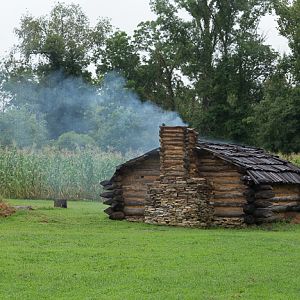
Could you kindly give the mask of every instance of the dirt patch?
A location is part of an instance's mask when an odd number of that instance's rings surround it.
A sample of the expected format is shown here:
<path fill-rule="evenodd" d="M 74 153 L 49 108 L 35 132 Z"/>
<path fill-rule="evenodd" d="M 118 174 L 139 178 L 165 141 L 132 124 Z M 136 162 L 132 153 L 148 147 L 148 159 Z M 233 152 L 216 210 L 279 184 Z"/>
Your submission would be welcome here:
<path fill-rule="evenodd" d="M 0 217 L 7 217 L 15 213 L 16 211 L 17 210 L 6 203 L 0 200 Z"/>

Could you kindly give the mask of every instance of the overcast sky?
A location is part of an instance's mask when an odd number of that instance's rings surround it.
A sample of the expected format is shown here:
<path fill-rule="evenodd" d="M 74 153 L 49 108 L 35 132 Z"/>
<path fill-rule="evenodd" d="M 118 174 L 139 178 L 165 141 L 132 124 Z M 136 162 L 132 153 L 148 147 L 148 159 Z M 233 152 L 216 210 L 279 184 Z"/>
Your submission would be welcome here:
<path fill-rule="evenodd" d="M 131 34 L 139 22 L 155 18 L 149 7 L 149 0 L 64 0 L 63 3 L 75 3 L 80 5 L 90 20 L 92 25 L 94 25 L 98 17 L 110 17 L 112 25 Z M 16 38 L 13 31 L 15 27 L 18 27 L 21 16 L 27 12 L 29 12 L 36 17 L 47 14 L 58 1 L 54 0 L 1 0 L 2 2 L 0 8 L 0 55 L 5 54 L 16 42 Z M 261 31 L 266 37 L 266 42 L 282 53 L 288 49 L 286 40 L 278 35 L 276 28 L 276 23 L 272 17 L 265 17 L 261 24 Z"/>

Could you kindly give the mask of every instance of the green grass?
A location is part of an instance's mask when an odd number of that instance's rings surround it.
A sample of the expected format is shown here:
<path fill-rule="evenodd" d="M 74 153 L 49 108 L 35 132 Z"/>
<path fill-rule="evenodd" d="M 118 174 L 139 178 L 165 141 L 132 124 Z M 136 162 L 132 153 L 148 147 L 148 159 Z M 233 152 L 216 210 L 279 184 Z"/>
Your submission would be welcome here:
<path fill-rule="evenodd" d="M 33 205 L 36 209 L 34 211 L 20 212 L 7 219 L 0 219 L 0 299 L 225 299 L 300 299 L 300 226 L 283 224 L 261 229 L 255 228 L 243 230 L 224 230 L 220 229 L 206 230 L 164 227 L 133 223 L 109 221 L 102 211 L 103 205 L 91 202 L 69 202 L 69 209 L 53 209 L 51 201 L 33 201 L 9 200 L 13 204 Z"/>

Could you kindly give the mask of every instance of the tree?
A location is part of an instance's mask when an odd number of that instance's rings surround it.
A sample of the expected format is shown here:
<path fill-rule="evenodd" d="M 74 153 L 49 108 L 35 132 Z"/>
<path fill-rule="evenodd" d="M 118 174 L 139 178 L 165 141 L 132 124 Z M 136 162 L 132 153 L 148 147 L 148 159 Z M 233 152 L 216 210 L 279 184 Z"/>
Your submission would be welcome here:
<path fill-rule="evenodd" d="M 158 15 L 155 21 L 140 23 L 134 35 L 136 47 L 140 51 L 142 58 L 142 62 L 140 69 L 141 86 L 139 91 L 145 99 L 149 99 L 163 108 L 169 110 L 177 110 L 177 99 L 181 97 L 184 84 L 180 72 L 183 62 L 183 50 L 186 46 L 186 42 L 187 34 L 183 25 L 180 19 L 177 15 L 177 8 L 167 1 L 151 1 L 152 10 Z"/>
<path fill-rule="evenodd" d="M 274 0 L 274 7 L 277 14 L 279 16 L 278 20 L 279 30 L 282 35 L 288 39 L 289 46 L 291 50 L 291 54 L 289 57 L 291 62 L 291 66 L 290 73 L 293 74 L 295 80 L 300 84 L 300 1 L 298 0 L 291 1 L 285 0 Z"/>
<path fill-rule="evenodd" d="M 54 71 L 61 71 L 67 76 L 81 76 L 89 80 L 91 75 L 88 70 L 91 60 L 91 55 L 96 46 L 102 45 L 105 38 L 106 32 L 110 27 L 108 21 L 104 20 L 99 21 L 95 28 L 91 28 L 87 17 L 83 12 L 79 5 L 72 4 L 68 5 L 61 3 L 57 3 L 53 8 L 49 15 L 39 18 L 35 18 L 30 15 L 26 15 L 22 17 L 20 27 L 16 29 L 16 33 L 20 41 L 18 48 L 21 55 L 28 62 L 41 73 L 46 75 Z"/>
<path fill-rule="evenodd" d="M 55 139 L 65 132 L 72 131 L 79 133 L 86 133 L 89 129 L 89 121 L 86 117 L 87 111 L 93 100 L 97 96 L 96 89 L 89 85 L 92 81 L 89 69 L 92 60 L 92 56 L 104 43 L 107 33 L 111 29 L 108 20 L 99 20 L 95 27 L 91 29 L 88 19 L 78 5 L 72 4 L 68 5 L 59 3 L 54 6 L 49 15 L 38 18 L 26 15 L 21 19 L 21 25 L 16 31 L 19 38 L 19 43 L 5 62 L 5 78 L 3 86 L 3 91 L 8 94 L 11 100 L 10 104 L 17 108 L 28 107 L 38 115 L 44 115 L 50 139 Z"/>
<path fill-rule="evenodd" d="M 20 148 L 29 147 L 35 146 L 40 147 L 44 145 L 47 139 L 47 132 L 46 125 L 44 120 L 40 115 L 39 117 L 28 109 L 24 108 L 19 109 L 13 107 L 4 112 L 0 112 L 0 130 L 1 134 L 0 139 L 0 145 L 5 146 L 10 146 L 14 145 Z"/>
<path fill-rule="evenodd" d="M 256 120 L 258 124 L 258 143 L 273 151 L 279 151 L 287 153 L 296 152 L 300 152 L 300 24 L 300 1 L 297 0 L 292 2 L 286 1 L 277 1 L 273 1 L 275 10 L 279 18 L 278 22 L 280 33 L 288 39 L 289 44 L 291 51 L 290 55 L 285 55 L 279 62 L 277 66 L 276 71 L 270 78 L 265 87 L 264 94 L 264 100 L 256 106 Z"/>
<path fill-rule="evenodd" d="M 151 2 L 154 11 L 157 15 L 157 19 L 154 24 L 158 30 L 157 38 L 145 30 L 141 33 L 141 37 L 147 37 L 146 44 L 147 57 L 151 58 L 152 53 L 149 49 L 149 45 L 155 44 L 154 49 L 158 49 L 162 57 L 167 57 L 166 70 L 171 70 L 178 78 L 177 82 L 181 83 L 180 89 L 176 89 L 176 107 L 180 109 L 180 113 L 188 123 L 197 128 L 204 135 L 219 138 L 231 139 L 242 142 L 247 142 L 251 141 L 253 127 L 249 127 L 248 118 L 252 116 L 254 105 L 262 99 L 262 90 L 263 84 L 274 70 L 276 55 L 269 46 L 263 45 L 263 40 L 257 31 L 260 19 L 266 12 L 268 8 L 268 1 L 255 0 L 251 1 L 195 0 L 156 0 Z M 184 19 L 179 16 L 184 11 L 190 17 Z M 162 63 L 158 63 L 153 69 L 160 70 Z M 173 80 L 172 88 L 176 87 Z M 159 82 L 164 82 L 159 76 Z M 162 97 L 163 101 L 167 100 Z"/>
<path fill-rule="evenodd" d="M 72 132 L 67 132 L 63 134 L 60 136 L 55 144 L 59 149 L 64 149 L 71 150 L 82 149 L 88 147 L 95 146 L 96 144 L 94 140 L 89 136 L 86 134 L 79 134 L 75 132 L 71 131 Z"/>
<path fill-rule="evenodd" d="M 126 33 L 122 31 L 117 31 L 107 38 L 104 46 L 102 50 L 99 50 L 100 57 L 100 61 L 94 60 L 97 64 L 97 74 L 100 76 L 108 72 L 116 72 L 123 76 L 130 82 L 133 87 L 136 85 L 134 83 L 137 78 L 137 70 L 140 62 L 139 57 L 133 44 L 130 37 Z"/>
<path fill-rule="evenodd" d="M 264 99 L 256 108 L 255 122 L 256 122 L 258 129 L 258 143 L 268 149 L 274 152 L 283 152 L 285 153 L 300 152 L 300 86 L 292 87 L 286 78 L 286 72 L 283 66 L 284 62 L 281 62 L 275 75 L 273 75 L 266 85 Z"/>

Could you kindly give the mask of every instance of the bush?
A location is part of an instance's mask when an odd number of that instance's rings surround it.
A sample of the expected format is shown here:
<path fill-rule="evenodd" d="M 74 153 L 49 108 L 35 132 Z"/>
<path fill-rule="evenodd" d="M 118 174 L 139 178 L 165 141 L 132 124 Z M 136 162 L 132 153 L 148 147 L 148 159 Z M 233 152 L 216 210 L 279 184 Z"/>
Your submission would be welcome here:
<path fill-rule="evenodd" d="M 44 145 L 47 139 L 48 133 L 47 134 L 46 124 L 43 118 L 40 115 L 39 117 L 25 108 L 17 108 L 13 107 L 6 111 L 0 113 L 0 145 L 5 146 L 10 146 L 14 145 L 19 148 L 30 147 L 35 146 L 40 147 Z"/>
<path fill-rule="evenodd" d="M 83 149 L 90 146 L 94 146 L 96 145 L 95 141 L 91 137 L 86 134 L 79 134 L 75 132 L 71 131 L 63 134 L 59 137 L 56 143 L 56 146 L 60 149 L 75 150 L 78 148 Z"/>

